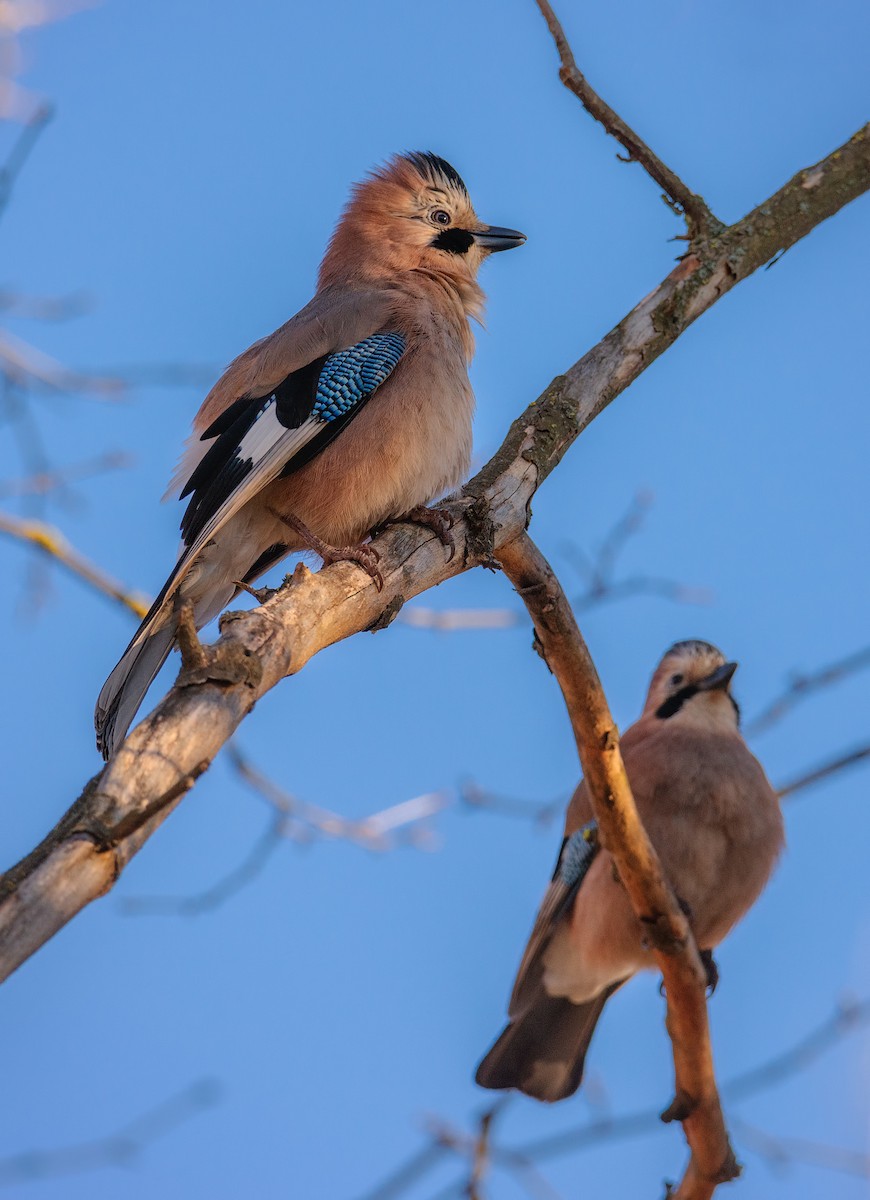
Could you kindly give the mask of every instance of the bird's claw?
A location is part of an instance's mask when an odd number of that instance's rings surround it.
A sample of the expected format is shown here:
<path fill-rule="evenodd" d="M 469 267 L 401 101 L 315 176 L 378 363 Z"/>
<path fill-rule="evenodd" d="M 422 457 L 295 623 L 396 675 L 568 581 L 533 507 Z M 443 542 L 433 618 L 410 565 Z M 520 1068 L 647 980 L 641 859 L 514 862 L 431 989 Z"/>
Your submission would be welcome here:
<path fill-rule="evenodd" d="M 353 562 L 366 572 L 374 582 L 378 592 L 383 590 L 384 580 L 378 565 L 380 558 L 378 551 L 368 543 L 355 546 L 345 547 L 325 547 L 318 550 L 326 566 L 345 561 Z"/>
<path fill-rule="evenodd" d="M 719 982 L 719 971 L 711 950 L 700 950 L 700 958 L 705 970 L 708 995 L 712 996 L 715 992 Z"/>
<path fill-rule="evenodd" d="M 448 510 L 420 505 L 415 507 L 406 514 L 390 523 L 409 522 L 420 525 L 433 531 L 441 542 L 449 551 L 447 561 L 452 561 L 456 551 L 455 541 L 451 531 L 455 523 L 454 517 Z"/>

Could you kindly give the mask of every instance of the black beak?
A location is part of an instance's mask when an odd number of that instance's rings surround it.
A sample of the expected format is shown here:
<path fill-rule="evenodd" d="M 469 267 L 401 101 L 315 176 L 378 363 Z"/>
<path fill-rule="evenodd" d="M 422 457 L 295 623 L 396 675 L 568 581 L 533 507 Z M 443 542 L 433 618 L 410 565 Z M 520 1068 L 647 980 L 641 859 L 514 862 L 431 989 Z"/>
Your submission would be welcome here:
<path fill-rule="evenodd" d="M 525 235 L 517 231 L 503 227 L 489 226 L 473 232 L 473 237 L 476 244 L 492 253 L 521 246 L 527 240 Z"/>
<path fill-rule="evenodd" d="M 727 690 L 739 664 L 735 662 L 729 662 L 722 665 L 697 684 L 698 691 Z"/>

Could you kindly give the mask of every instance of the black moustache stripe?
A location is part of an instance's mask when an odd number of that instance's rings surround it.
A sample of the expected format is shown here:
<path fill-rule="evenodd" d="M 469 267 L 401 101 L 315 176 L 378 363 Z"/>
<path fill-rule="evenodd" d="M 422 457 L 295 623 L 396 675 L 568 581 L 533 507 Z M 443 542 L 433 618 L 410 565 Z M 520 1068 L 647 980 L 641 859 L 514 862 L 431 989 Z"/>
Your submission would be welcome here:
<path fill-rule="evenodd" d="M 451 228 L 440 231 L 430 244 L 434 248 L 457 254 L 464 254 L 469 250 L 474 241 L 473 235 L 467 231 L 457 228 Z"/>
<path fill-rule="evenodd" d="M 694 683 L 682 688 L 664 701 L 656 711 L 656 716 L 661 719 L 667 719 L 679 712 L 683 705 L 697 693 L 699 689 Z"/>

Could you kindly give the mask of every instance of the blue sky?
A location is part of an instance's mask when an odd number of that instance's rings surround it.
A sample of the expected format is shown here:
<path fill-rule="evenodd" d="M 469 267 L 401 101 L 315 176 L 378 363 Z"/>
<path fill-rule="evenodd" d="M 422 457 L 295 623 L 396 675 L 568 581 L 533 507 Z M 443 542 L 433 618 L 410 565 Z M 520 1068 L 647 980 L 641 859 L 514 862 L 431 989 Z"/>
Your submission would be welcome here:
<path fill-rule="evenodd" d="M 3 285 L 45 295 L 85 291 L 94 302 L 86 316 L 58 325 L 9 320 L 12 331 L 79 368 L 203 363 L 206 377 L 308 301 L 321 252 L 352 181 L 398 148 L 434 149 L 461 170 L 483 219 L 525 230 L 528 245 L 487 265 L 488 316 L 472 372 L 478 403 L 476 454 L 492 453 L 513 416 L 625 314 L 672 266 L 680 226 L 640 169 L 617 162 L 616 148 L 557 81 L 555 51 L 531 0 L 296 4 L 111 1 L 26 37 L 23 82 L 58 105 L 0 225 Z M 88 1141 L 114 1131 L 200 1078 L 218 1081 L 220 1101 L 153 1143 L 133 1166 L 18 1184 L 13 1193 L 44 1200 L 313 1196 L 357 1200 L 418 1146 L 426 1113 L 461 1124 L 488 1099 L 471 1084 L 472 1068 L 499 1027 L 513 972 L 559 841 L 559 829 L 455 809 L 436 821 L 441 848 L 374 855 L 343 843 L 280 847 L 258 879 L 217 909 L 197 917 L 124 915 L 125 898 L 196 893 L 235 867 L 266 825 L 270 813 L 219 761 L 103 900 L 89 908 L 1 989 L 6 1104 L 0 1156 Z M 672 639 L 701 635 L 742 663 L 734 686 L 748 715 L 762 707 L 794 668 L 810 669 L 865 644 L 870 603 L 866 309 L 867 199 L 852 205 L 708 313 L 586 432 L 535 500 L 533 534 L 574 589 L 567 542 L 593 549 L 641 487 L 656 503 L 623 557 L 625 574 L 652 572 L 711 590 L 712 604 L 688 607 L 649 596 L 592 610 L 583 625 L 620 724 L 637 716 L 652 666 Z M 239 740 L 262 769 L 298 796 L 356 817 L 468 777 L 493 790 L 543 800 L 571 790 L 578 770 L 561 699 L 519 627 L 448 635 L 399 627 L 331 649 L 263 700 Z M 560 6 L 580 64 L 604 96 L 729 221 L 850 136 L 866 117 L 868 8 L 854 0 L 815 4 L 648 5 L 631 0 L 616 6 Z M 719 954 L 723 981 L 710 1009 L 723 1079 L 787 1047 L 828 1014 L 841 995 L 870 996 L 867 773 L 856 769 L 788 803 L 788 851 L 767 894 Z M 0 542 L 4 586 L 3 861 L 11 863 L 43 836 L 98 767 L 90 723 L 95 694 L 132 630 L 129 616 L 57 573 L 39 612 L 28 600 L 25 552 Z M 29 403 L 54 465 L 121 448 L 136 455 L 132 468 L 78 486 L 79 505 L 47 511 L 78 547 L 132 586 L 155 592 L 173 559 L 179 513 L 158 503 L 202 389 L 139 387 L 120 403 L 44 394 Z M 856 1034 L 806 1072 L 733 1110 L 768 1131 L 867 1151 L 869 1041 Z M 610 1005 L 590 1055 L 590 1078 L 615 1113 L 667 1104 L 672 1073 L 653 976 L 628 986 Z M 753 744 L 774 782 L 867 738 L 867 673 L 813 698 Z M 542 1168 L 562 1196 L 655 1194 L 684 1162 L 679 1130 L 661 1130 L 646 1138 L 555 1160 Z M 745 1198 L 866 1197 L 867 1182 L 798 1165 L 776 1174 L 735 1137 L 747 1174 L 732 1192 Z M 593 1110 L 583 1094 L 554 1110 L 517 1100 L 499 1126 L 507 1143 L 579 1125 Z M 425 598 L 440 607 L 516 605 L 505 580 L 478 572 Z M 9 422 L 0 427 L 5 478 L 25 471 Z M 446 1168 L 407 1195 L 430 1199 L 452 1176 Z M 524 1194 L 502 1175 L 490 1187 L 495 1200 Z"/>

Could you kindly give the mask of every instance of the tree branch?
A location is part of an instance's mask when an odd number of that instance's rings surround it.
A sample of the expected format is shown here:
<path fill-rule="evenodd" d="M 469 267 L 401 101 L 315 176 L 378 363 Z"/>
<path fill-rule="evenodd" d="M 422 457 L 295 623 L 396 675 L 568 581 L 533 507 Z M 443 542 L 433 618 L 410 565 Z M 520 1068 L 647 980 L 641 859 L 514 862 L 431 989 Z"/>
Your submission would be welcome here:
<path fill-rule="evenodd" d="M 870 646 L 866 646 L 810 672 L 793 671 L 783 692 L 773 700 L 758 714 L 747 723 L 746 736 L 754 737 L 766 731 L 781 720 L 804 699 L 816 692 L 827 688 L 870 666 Z"/>
<path fill-rule="evenodd" d="M 870 1022 L 870 999 L 842 1003 L 819 1025 L 786 1050 L 726 1081 L 721 1090 L 732 1104 L 762 1093 L 809 1067 L 847 1037 L 865 1028 Z M 577 1127 L 518 1144 L 490 1143 L 490 1153 L 494 1163 L 500 1166 L 516 1163 L 536 1163 L 619 1140 L 628 1140 L 647 1134 L 661 1126 L 658 1110 L 647 1109 L 615 1115 L 606 1115 Z M 441 1136 L 445 1123 L 428 1121 L 429 1141 L 372 1190 L 366 1192 L 359 1200 L 392 1200 L 404 1194 L 411 1184 L 430 1172 L 448 1151 L 470 1159 L 473 1152 L 473 1133 L 454 1129 L 449 1140 Z"/>
<path fill-rule="evenodd" d="M 0 511 L 0 533 L 28 545 L 61 565 L 70 573 L 101 593 L 118 602 L 141 619 L 146 615 L 149 606 L 147 600 L 139 593 L 131 591 L 73 548 L 56 527 L 39 521 L 25 519 Z"/>
<path fill-rule="evenodd" d="M 685 215 L 690 240 L 722 231 L 725 227 L 711 212 L 702 197 L 691 190 L 652 150 L 635 132 L 592 88 L 577 66 L 572 50 L 561 24 L 548 0 L 535 0 L 553 37 L 561 62 L 559 76 L 562 82 L 581 102 L 588 113 L 603 126 L 607 133 L 619 141 L 628 153 L 628 158 L 621 161 L 640 163 L 649 176 L 663 189 L 663 197 L 672 209 Z"/>
<path fill-rule="evenodd" d="M 125 866 L 223 746 L 259 698 L 284 677 L 296 673 L 318 651 L 360 631 L 384 629 L 407 600 L 471 567 L 493 564 L 493 554 L 527 527 L 531 496 L 583 430 L 703 313 L 739 282 L 870 187 L 870 127 L 866 127 L 826 159 L 798 175 L 740 222 L 694 250 L 594 348 L 552 383 L 512 425 L 500 450 L 449 506 L 455 518 L 456 555 L 450 563 L 435 536 L 408 525 L 396 525 L 376 540 L 386 587 L 380 594 L 353 564 L 339 563 L 312 576 L 303 566 L 267 604 L 248 613 L 224 615 L 220 640 L 210 651 L 210 664 L 198 674 L 183 671 L 175 687 L 133 732 L 119 752 L 36 850 L 0 879 L 0 979 L 4 978 L 87 904 L 108 890 Z"/>
<path fill-rule="evenodd" d="M 591 658 L 564 593 L 551 568 L 525 532 L 497 552 L 500 563 L 528 609 L 534 623 L 538 648 L 562 690 L 603 845 L 610 851 L 633 908 L 648 933 L 656 962 L 663 975 L 667 1000 L 667 1028 L 672 1042 L 677 1096 L 662 1119 L 681 1121 L 692 1154 L 687 1173 L 673 1196 L 683 1200 L 698 1200 L 711 1196 L 717 1185 L 736 1177 L 740 1172 L 728 1139 L 715 1080 L 707 1014 L 705 972 L 687 920 L 641 823 L 621 757 L 618 733 Z"/>

